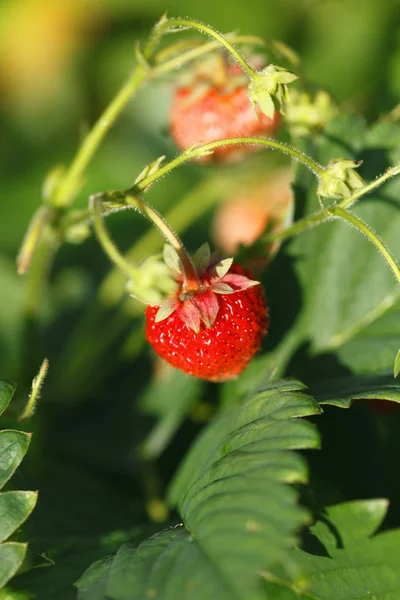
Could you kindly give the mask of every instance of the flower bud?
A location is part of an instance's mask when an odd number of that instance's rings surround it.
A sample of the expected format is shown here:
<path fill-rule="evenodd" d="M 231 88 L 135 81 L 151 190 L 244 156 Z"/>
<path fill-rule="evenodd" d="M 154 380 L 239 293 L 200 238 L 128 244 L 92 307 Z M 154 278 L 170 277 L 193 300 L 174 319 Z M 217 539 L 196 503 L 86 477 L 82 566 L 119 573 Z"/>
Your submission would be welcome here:
<path fill-rule="evenodd" d="M 328 93 L 322 90 L 318 90 L 313 97 L 309 93 L 294 91 L 291 95 L 291 100 L 287 107 L 285 115 L 285 120 L 294 135 L 304 136 L 313 131 L 321 129 L 334 118 L 338 111 L 337 107 Z"/>
<path fill-rule="evenodd" d="M 274 65 L 268 65 L 266 68 L 259 72 L 249 85 L 249 98 L 253 104 L 257 104 L 265 115 L 272 119 L 274 114 L 275 109 L 274 98 L 279 102 L 281 112 L 289 100 L 287 85 L 297 79 L 297 76 L 285 69 Z"/>
<path fill-rule="evenodd" d="M 360 166 L 362 162 L 357 162 L 347 159 L 335 159 L 329 163 L 321 176 L 317 192 L 321 196 L 329 198 L 347 198 L 354 192 L 364 187 L 365 183 L 361 176 L 353 170 Z"/>
<path fill-rule="evenodd" d="M 155 256 L 150 256 L 143 261 L 138 267 L 134 277 L 129 280 L 126 285 L 126 290 L 131 296 L 144 303 L 154 305 L 160 305 L 164 298 L 172 294 L 177 289 L 177 285 L 171 274 L 171 269 L 159 258 Z"/>

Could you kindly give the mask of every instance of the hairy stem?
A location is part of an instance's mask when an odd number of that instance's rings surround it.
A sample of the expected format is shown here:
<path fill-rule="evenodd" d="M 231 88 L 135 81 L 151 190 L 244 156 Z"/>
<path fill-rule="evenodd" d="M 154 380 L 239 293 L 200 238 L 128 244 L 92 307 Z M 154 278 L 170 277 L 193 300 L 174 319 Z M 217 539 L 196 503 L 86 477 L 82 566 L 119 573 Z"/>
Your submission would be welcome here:
<path fill-rule="evenodd" d="M 137 209 L 140 213 L 148 218 L 157 228 L 169 244 L 174 248 L 178 255 L 182 265 L 184 277 L 183 291 L 190 291 L 194 289 L 199 289 L 201 285 L 196 269 L 192 260 L 179 237 L 167 222 L 164 217 L 144 200 L 129 193 L 119 192 L 115 193 L 102 193 L 91 197 L 91 204 L 98 202 L 98 208 L 96 213 L 97 225 L 95 222 L 96 232 L 104 237 L 105 232 L 104 223 L 102 229 L 104 230 L 99 230 L 99 220 L 102 222 L 100 211 L 100 202 L 103 201 L 111 203 L 116 200 L 120 207 L 121 201 L 126 206 Z M 110 239 L 107 240 L 103 239 L 103 246 L 108 245 L 107 253 L 116 265 L 121 267 L 126 264 L 126 260 L 118 251 Z"/>
<path fill-rule="evenodd" d="M 226 38 L 209 26 L 203 23 L 194 20 L 181 18 L 171 18 L 160 23 L 158 27 L 158 32 L 163 32 L 172 28 L 192 28 L 216 39 L 233 57 L 236 60 L 251 79 L 255 78 L 257 74 L 254 70 L 248 63 L 244 57 Z"/>
<path fill-rule="evenodd" d="M 54 199 L 55 206 L 60 207 L 64 207 L 69 205 L 73 202 L 76 189 L 79 187 L 80 182 L 87 167 L 101 142 L 125 106 L 147 76 L 146 72 L 141 66 L 137 66 L 131 77 L 126 82 L 89 132 L 83 142 L 69 168 L 60 186 Z"/>
<path fill-rule="evenodd" d="M 322 210 L 301 219 L 283 231 L 271 232 L 262 237 L 262 242 L 270 243 L 276 241 L 283 241 L 308 229 L 325 221 L 333 215 L 330 209 L 322 209 Z M 354 204 L 359 199 L 373 190 L 381 186 L 384 182 L 400 173 L 400 165 L 396 165 L 388 170 L 382 175 L 370 183 L 355 192 L 350 196 L 342 200 L 337 204 L 336 209 L 345 209 Z"/>
<path fill-rule="evenodd" d="M 338 205 L 340 207 L 344 209 L 348 208 L 352 205 L 361 197 L 380 186 L 386 181 L 400 173 L 400 164 L 390 168 L 382 175 L 370 183 L 366 185 L 362 188 L 358 190 L 354 193 L 348 198 L 343 199 Z"/>
<path fill-rule="evenodd" d="M 227 146 L 234 145 L 258 145 L 279 151 L 298 161 L 314 173 L 316 177 L 321 176 L 324 171 L 324 167 L 305 154 L 289 145 L 279 141 L 267 138 L 249 137 L 237 137 L 220 140 L 195 147 L 187 150 L 165 165 L 150 175 L 146 177 L 137 184 L 131 188 L 133 193 L 138 190 L 143 190 L 150 185 L 182 164 L 190 160 L 208 155 L 216 149 Z"/>
<path fill-rule="evenodd" d="M 370 226 L 353 214 L 345 210 L 339 206 L 338 206 L 328 210 L 333 216 L 341 218 L 356 228 L 367 237 L 370 242 L 377 248 L 384 258 L 392 271 L 398 283 L 400 284 L 400 270 L 397 264 L 383 240 L 374 232 Z"/>
<path fill-rule="evenodd" d="M 51 212 L 48 206 L 42 205 L 37 209 L 32 218 L 20 248 L 17 258 L 17 271 L 18 275 L 23 275 L 29 268 L 32 258 L 50 218 Z"/>
<path fill-rule="evenodd" d="M 91 196 L 90 201 L 90 208 L 93 219 L 93 224 L 97 237 L 103 248 L 103 249 L 113 263 L 131 278 L 135 278 L 137 271 L 135 267 L 125 259 L 123 255 L 119 251 L 110 237 L 105 226 L 101 210 L 101 200 L 95 196 Z"/>

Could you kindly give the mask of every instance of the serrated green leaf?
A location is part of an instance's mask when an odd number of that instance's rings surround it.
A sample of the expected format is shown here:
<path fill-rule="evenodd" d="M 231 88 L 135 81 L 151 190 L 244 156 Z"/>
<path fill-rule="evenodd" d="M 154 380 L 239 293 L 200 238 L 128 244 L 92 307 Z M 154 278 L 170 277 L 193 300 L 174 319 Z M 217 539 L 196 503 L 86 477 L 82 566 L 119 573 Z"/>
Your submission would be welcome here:
<path fill-rule="evenodd" d="M 115 557 L 107 557 L 107 558 L 99 560 L 92 564 L 89 568 L 74 585 L 78 588 L 78 592 L 77 599 L 79 600 L 83 598 L 86 600 L 106 600 L 103 592 L 106 588 L 111 566 Z"/>
<path fill-rule="evenodd" d="M 4 380 L 0 380 L 0 416 L 4 412 L 11 400 L 13 396 L 15 390 L 15 386 L 9 382 Z"/>
<path fill-rule="evenodd" d="M 107 570 L 107 576 L 102 589 L 95 588 L 99 598 L 115 598 L 119 600 L 154 597 L 164 600 L 217 598 L 223 600 L 264 600 L 264 591 L 260 571 L 282 560 L 293 543 L 296 530 L 309 516 L 297 503 L 295 490 L 285 483 L 306 481 L 307 471 L 304 460 L 292 450 L 319 447 L 319 435 L 312 424 L 297 417 L 318 414 L 321 410 L 315 401 L 301 391 L 301 384 L 292 380 L 268 385 L 241 406 L 225 411 L 208 426 L 190 451 L 171 487 L 169 496 L 171 504 L 177 506 L 184 525 L 157 534 L 137 547 L 132 544 L 123 545 Z M 78 583 L 80 590 L 79 600 L 92 600 L 87 584 L 94 573 L 89 571 Z M 103 575 L 99 572 L 95 580 L 96 585 Z"/>
<path fill-rule="evenodd" d="M 357 545 L 360 541 L 373 535 L 381 525 L 386 515 L 389 503 L 386 499 L 370 499 L 372 500 L 354 501 L 330 507 L 326 510 L 327 516 L 327 520 L 320 520 L 309 529 L 322 543 L 329 553 L 333 553 L 338 545 L 338 533 L 340 536 L 340 543 L 343 547 L 347 547 L 351 545 Z"/>
<path fill-rule="evenodd" d="M 26 545 L 12 542 L 8 542 L 0 545 L 0 589 L 16 574 L 23 561 L 26 553 Z"/>
<path fill-rule="evenodd" d="M 340 378 L 336 377 L 333 379 L 326 378 L 323 382 L 311 387 L 312 392 L 321 405 L 331 405 L 343 408 L 349 408 L 354 400 L 375 400 L 390 401 L 400 403 L 400 384 L 396 383 L 391 377 L 385 376 L 351 376 Z"/>
<path fill-rule="evenodd" d="M 306 594 L 315 600 L 358 600 L 362 598 L 373 598 L 389 600 L 398 600 L 400 587 L 400 571 L 399 567 L 400 545 L 400 529 L 373 534 L 385 516 L 387 505 L 387 500 L 379 500 L 354 501 L 327 508 L 323 518 L 312 527 L 312 532 L 327 550 L 328 555 L 320 556 L 297 550 L 294 554 L 308 582 Z"/>
<path fill-rule="evenodd" d="M 0 542 L 2 542 L 8 538 L 28 517 L 32 511 L 37 501 L 37 492 L 21 491 L 11 491 L 0 494 Z"/>
<path fill-rule="evenodd" d="M 170 501 L 174 504 L 178 504 L 180 499 L 184 497 L 192 482 L 198 477 L 198 473 L 205 470 L 214 460 L 219 458 L 221 438 L 223 439 L 237 428 L 251 425 L 253 419 L 257 424 L 259 419 L 270 419 L 272 423 L 279 419 L 289 419 L 295 416 L 306 416 L 320 412 L 320 410 L 313 399 L 305 394 L 301 394 L 302 385 L 298 381 L 288 381 L 273 383 L 264 386 L 262 391 L 256 394 L 236 412 L 228 410 L 220 415 L 202 434 L 186 457 L 171 486 L 169 492 Z"/>
<path fill-rule="evenodd" d="M 295 266 L 304 298 L 302 313 L 302 339 L 310 340 L 310 354 L 334 353 L 342 365 L 357 373 L 378 373 L 384 371 L 393 372 L 393 360 L 398 350 L 400 333 L 400 289 L 383 258 L 369 242 L 356 231 L 345 224 L 335 220 L 313 229 L 293 241 L 289 251 L 295 261 Z M 354 213 L 365 221 L 383 238 L 395 257 L 400 257 L 400 178 L 396 177 L 363 199 L 353 207 Z M 367 140 L 366 129 L 357 142 L 357 152 L 350 153 L 348 157 L 356 160 L 363 156 L 362 149 L 368 146 L 368 152 L 374 151 L 375 161 L 365 160 L 359 171 L 368 182 L 378 176 L 376 155 L 383 161 L 387 161 L 386 140 L 378 135 Z M 338 156 L 337 140 L 343 140 L 343 147 L 348 136 L 345 127 L 351 128 L 350 120 L 341 118 L 329 126 L 314 158 L 325 163 Z M 298 184 L 304 187 L 304 192 L 308 197 L 305 211 L 310 214 L 319 208 L 314 186 L 310 187 L 308 175 L 299 172 Z"/>
<path fill-rule="evenodd" d="M 23 432 L 11 430 L 0 431 L 0 490 L 13 474 L 21 462 L 27 451 L 31 438 L 30 434 Z"/>

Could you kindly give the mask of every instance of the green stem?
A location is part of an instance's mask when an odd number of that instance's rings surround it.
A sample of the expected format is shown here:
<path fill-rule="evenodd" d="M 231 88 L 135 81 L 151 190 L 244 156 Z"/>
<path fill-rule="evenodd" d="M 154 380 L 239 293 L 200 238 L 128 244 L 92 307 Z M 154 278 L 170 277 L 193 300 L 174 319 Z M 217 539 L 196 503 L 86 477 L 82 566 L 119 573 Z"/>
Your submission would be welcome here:
<path fill-rule="evenodd" d="M 400 173 L 400 164 L 390 168 L 382 175 L 370 183 L 366 185 L 362 188 L 353 193 L 350 197 L 344 199 L 337 205 L 344 209 L 348 208 L 353 204 L 361 197 L 380 186 L 386 181 Z"/>
<path fill-rule="evenodd" d="M 332 217 L 326 210 L 322 210 L 307 217 L 300 219 L 291 226 L 283 230 L 269 233 L 261 237 L 260 243 L 271 243 L 277 241 L 283 241 L 301 233 L 327 220 L 327 219 Z"/>
<path fill-rule="evenodd" d="M 236 176 L 224 176 L 219 175 L 211 179 L 204 181 L 181 200 L 172 206 L 166 217 L 168 222 L 178 234 L 186 230 L 221 198 L 226 194 L 233 193 L 242 180 Z M 100 286 L 97 303 L 104 307 L 111 307 L 121 301 L 123 280 L 118 269 L 114 268 L 105 278 Z M 131 261 L 136 262 L 142 260 L 144 256 L 158 252 L 161 248 L 160 237 L 156 229 L 150 228 L 135 243 L 129 251 L 127 255 Z"/>
<path fill-rule="evenodd" d="M 125 196 L 127 204 L 137 209 L 149 219 L 158 229 L 170 245 L 174 248 L 178 255 L 182 264 L 184 276 L 184 282 L 183 291 L 189 291 L 192 289 L 199 289 L 201 285 L 196 269 L 192 260 L 185 248 L 181 240 L 164 218 L 157 211 L 141 198 L 129 194 Z"/>
<path fill-rule="evenodd" d="M 41 346 L 40 329 L 41 319 L 44 313 L 44 297 L 45 299 L 51 269 L 55 256 L 60 246 L 60 242 L 52 229 L 48 225 L 44 230 L 33 257 L 29 272 L 29 276 L 27 280 L 27 285 L 24 296 L 23 314 L 24 318 L 24 326 L 21 343 L 20 362 L 20 380 L 26 382 L 32 379 L 32 356 L 36 356 L 42 352 Z"/>
<path fill-rule="evenodd" d="M 193 43 L 187 42 L 191 44 L 188 51 L 184 41 L 181 48 L 186 50 L 185 53 L 179 55 L 176 49 L 174 55 L 178 54 L 179 66 L 196 59 L 203 55 L 219 48 L 221 44 L 215 40 L 207 43 L 197 44 L 194 47 Z M 159 66 L 153 66 L 152 73 L 152 78 L 171 70 L 176 69 L 177 63 L 176 56 L 168 60 L 166 60 L 176 46 L 172 46 L 159 52 L 154 58 L 154 62 Z M 258 37 L 249 35 L 243 36 L 231 34 L 227 34 L 224 38 L 234 44 L 253 44 L 265 46 L 265 41 Z"/>
<path fill-rule="evenodd" d="M 161 214 L 157 211 L 144 200 L 130 193 L 120 192 L 113 192 L 109 193 L 105 192 L 92 196 L 90 200 L 92 204 L 97 202 L 97 212 L 94 213 L 97 221 L 95 225 L 97 233 L 103 237 L 102 242 L 103 246 L 110 257 L 117 266 L 127 265 L 127 261 L 119 252 L 109 238 L 105 230 L 103 221 L 100 212 L 100 202 L 116 203 L 118 207 L 125 206 L 136 209 L 154 224 L 168 243 L 174 248 L 178 255 L 182 265 L 184 277 L 184 291 L 190 291 L 193 289 L 199 289 L 201 285 L 196 269 L 192 260 L 180 239 Z M 98 230 L 100 222 L 102 223 L 102 230 Z"/>
<path fill-rule="evenodd" d="M 29 268 L 33 256 L 42 236 L 44 230 L 50 220 L 51 212 L 48 206 L 42 205 L 37 209 L 32 218 L 20 248 L 17 258 L 17 271 L 18 275 L 23 275 Z"/>
<path fill-rule="evenodd" d="M 229 47 L 234 55 L 241 64 L 255 74 L 251 68 L 232 45 L 221 36 L 214 31 L 218 43 L 212 42 L 201 47 L 189 51 L 183 55 L 172 59 L 154 68 L 148 72 L 139 64 L 87 135 L 72 162 L 55 196 L 54 205 L 58 207 L 65 207 L 73 202 L 75 192 L 78 187 L 86 169 L 101 142 L 131 98 L 143 82 L 147 79 L 153 79 L 158 76 L 174 70 L 182 65 L 195 59 L 202 55 L 215 49 L 221 43 Z M 149 49 L 153 44 L 149 41 L 144 52 L 145 58 L 149 57 L 151 53 Z M 249 38 L 237 36 L 237 42 L 247 42 Z M 161 30 L 157 30 L 157 37 L 162 34 Z M 206 26 L 200 25 L 205 30 Z M 254 42 L 254 37 L 249 39 Z"/>
<path fill-rule="evenodd" d="M 89 163 L 104 137 L 132 96 L 147 76 L 147 74 L 140 65 L 135 70 L 130 78 L 126 82 L 89 132 L 83 142 L 70 166 L 54 198 L 54 205 L 60 208 L 70 205 L 73 201 L 76 190 L 79 186 L 84 173 Z"/>
<path fill-rule="evenodd" d="M 208 143 L 185 151 L 177 157 L 162 167 L 133 186 L 131 189 L 133 193 L 138 190 L 144 190 L 150 185 L 182 164 L 192 159 L 206 156 L 216 149 L 227 146 L 234 145 L 258 145 L 278 150 L 294 159 L 299 161 L 307 168 L 313 172 L 317 177 L 321 176 L 324 171 L 324 167 L 300 151 L 287 144 L 272 139 L 252 137 L 238 137 L 234 138 L 230 138 Z"/>
<path fill-rule="evenodd" d="M 40 392 L 48 371 L 49 363 L 48 359 L 44 359 L 38 374 L 32 381 L 31 393 L 29 397 L 28 401 L 23 412 L 19 418 L 20 421 L 24 420 L 32 416 L 35 410 L 36 404 L 40 397 Z"/>
<path fill-rule="evenodd" d="M 308 229 L 325 221 L 326 219 L 331 217 L 331 211 L 327 208 L 297 221 L 296 223 L 284 230 L 275 232 L 271 232 L 262 237 L 261 241 L 268 243 L 276 241 L 283 241 Z M 389 169 L 381 176 L 361 189 L 358 190 L 348 197 L 339 202 L 336 208 L 345 209 L 354 204 L 358 199 L 380 186 L 389 179 L 400 173 L 400 165 L 397 165 Z"/>
<path fill-rule="evenodd" d="M 174 27 L 181 28 L 179 27 L 192 28 L 216 39 L 234 58 L 241 66 L 251 79 L 254 79 L 257 75 L 253 68 L 251 67 L 243 56 L 226 38 L 209 26 L 203 23 L 190 19 L 176 18 L 173 18 L 162 21 L 157 28 L 159 33 Z"/>
<path fill-rule="evenodd" d="M 29 278 L 25 295 L 24 313 L 26 318 L 33 321 L 39 318 L 42 311 L 42 301 L 55 254 L 59 248 L 60 244 L 51 228 L 46 228 L 43 233 L 41 240 L 34 255 L 29 274 Z"/>
<path fill-rule="evenodd" d="M 398 283 L 400 284 L 400 271 L 398 266 L 385 244 L 370 227 L 370 226 L 353 214 L 345 210 L 339 206 L 329 209 L 329 211 L 332 216 L 339 217 L 355 227 L 364 234 L 373 245 L 377 248 L 384 258 L 391 269 Z"/>
<path fill-rule="evenodd" d="M 119 251 L 110 237 L 105 226 L 101 211 L 101 199 L 95 196 L 91 196 L 89 201 L 90 203 L 90 208 L 93 219 L 93 225 L 97 236 L 105 252 L 113 263 L 131 278 L 135 278 L 137 274 L 136 268 L 124 258 L 124 257 Z"/>

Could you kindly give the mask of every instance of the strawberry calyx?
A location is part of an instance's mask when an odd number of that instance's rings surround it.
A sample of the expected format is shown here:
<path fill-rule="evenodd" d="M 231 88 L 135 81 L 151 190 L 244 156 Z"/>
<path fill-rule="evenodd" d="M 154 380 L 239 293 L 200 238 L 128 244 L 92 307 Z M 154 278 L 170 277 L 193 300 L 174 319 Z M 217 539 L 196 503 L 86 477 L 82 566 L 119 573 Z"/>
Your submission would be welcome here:
<path fill-rule="evenodd" d="M 178 284 L 178 288 L 174 295 L 165 298 L 159 305 L 159 309 L 155 317 L 155 322 L 159 322 L 167 318 L 176 311 L 178 316 L 189 329 L 199 334 L 202 322 L 206 328 L 211 328 L 214 324 L 220 309 L 219 296 L 225 294 L 232 294 L 242 291 L 259 284 L 259 282 L 252 280 L 245 276 L 230 271 L 233 264 L 233 258 L 226 258 L 220 259 L 211 254 L 208 243 L 201 246 L 192 259 L 198 275 L 198 283 L 184 287 L 184 279 L 179 257 L 171 246 L 166 245 L 164 252 L 164 258 L 167 265 L 171 270 L 171 275 Z"/>

